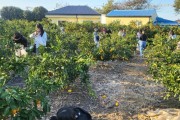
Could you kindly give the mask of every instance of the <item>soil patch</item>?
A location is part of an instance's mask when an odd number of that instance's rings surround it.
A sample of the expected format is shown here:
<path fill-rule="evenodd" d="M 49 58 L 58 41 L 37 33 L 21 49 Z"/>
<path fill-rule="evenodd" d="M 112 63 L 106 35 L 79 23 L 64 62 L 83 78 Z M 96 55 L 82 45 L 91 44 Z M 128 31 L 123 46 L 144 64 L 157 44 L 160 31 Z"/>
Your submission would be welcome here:
<path fill-rule="evenodd" d="M 77 106 L 82 108 L 88 111 L 92 116 L 94 120 L 136 120 L 143 120 L 148 119 L 141 116 L 142 114 L 146 113 L 151 110 L 161 109 L 168 108 L 180 108 L 180 102 L 174 98 L 170 98 L 169 100 L 164 100 L 163 97 L 165 94 L 165 89 L 163 85 L 155 83 L 150 75 L 147 74 L 147 66 L 144 62 L 144 59 L 140 59 L 139 57 L 135 57 L 129 61 L 110 61 L 104 62 L 98 61 L 96 65 L 91 66 L 90 71 L 89 69 L 90 79 L 91 83 L 96 95 L 96 99 L 88 94 L 86 88 L 77 80 L 73 87 L 69 88 L 73 91 L 68 93 L 68 89 L 63 91 L 58 91 L 54 92 L 49 96 L 51 104 L 51 110 L 42 120 L 49 120 L 50 116 L 55 115 L 58 109 L 64 106 Z"/>

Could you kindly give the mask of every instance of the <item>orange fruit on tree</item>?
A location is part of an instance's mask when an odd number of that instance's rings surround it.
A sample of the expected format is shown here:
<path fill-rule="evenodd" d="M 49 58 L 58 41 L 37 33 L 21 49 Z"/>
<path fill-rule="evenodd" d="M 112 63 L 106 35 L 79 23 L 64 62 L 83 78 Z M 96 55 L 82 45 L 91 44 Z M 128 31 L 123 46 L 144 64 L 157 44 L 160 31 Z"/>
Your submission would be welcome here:
<path fill-rule="evenodd" d="M 19 108 L 15 109 L 13 109 L 12 108 L 11 113 L 13 116 L 17 116 L 15 115 L 19 112 Z"/>
<path fill-rule="evenodd" d="M 39 108 L 41 105 L 41 101 L 40 100 L 36 100 L 36 106 Z"/>

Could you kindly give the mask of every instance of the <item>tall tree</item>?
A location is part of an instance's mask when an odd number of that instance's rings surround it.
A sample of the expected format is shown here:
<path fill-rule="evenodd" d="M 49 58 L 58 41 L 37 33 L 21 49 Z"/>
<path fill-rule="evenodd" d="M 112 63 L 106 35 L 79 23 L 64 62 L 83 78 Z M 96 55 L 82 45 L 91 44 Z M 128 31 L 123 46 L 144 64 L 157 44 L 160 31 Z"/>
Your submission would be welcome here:
<path fill-rule="evenodd" d="M 150 4 L 149 4 L 151 0 L 128 0 L 128 1 L 121 3 L 116 3 L 116 8 L 119 9 L 142 9 L 149 8 Z"/>
<path fill-rule="evenodd" d="M 138 9 L 153 8 L 157 8 L 157 7 L 156 5 L 152 5 L 149 3 L 153 0 L 127 0 L 124 2 L 120 2 L 114 3 L 114 0 L 108 0 L 108 1 L 103 7 L 102 5 L 102 9 L 100 8 L 95 8 L 96 11 L 100 13 L 104 13 L 105 14 L 114 9 L 118 9 L 125 10 L 132 9 L 130 10 L 134 9 Z"/>
<path fill-rule="evenodd" d="M 35 20 L 41 21 L 44 17 L 45 19 L 45 14 L 49 11 L 47 9 L 41 6 L 39 7 L 35 7 L 33 10 L 33 12 Z"/>
<path fill-rule="evenodd" d="M 34 20 L 34 16 L 33 12 L 29 10 L 25 10 L 24 12 L 23 10 L 23 15 L 24 19 L 29 20 L 27 21 L 31 21 Z"/>
<path fill-rule="evenodd" d="M 8 7 L 3 7 L 1 10 L 1 17 L 6 20 L 21 19 L 23 18 L 23 10 L 17 7 L 11 6 L 6 6 Z"/>
<path fill-rule="evenodd" d="M 100 11 L 104 14 L 106 14 L 112 10 L 115 9 L 114 0 L 108 0 L 108 2 L 104 5 L 102 7 L 102 11 Z"/>
<path fill-rule="evenodd" d="M 180 13 L 180 0 L 175 0 L 174 3 L 174 7 L 176 12 L 179 13 Z"/>

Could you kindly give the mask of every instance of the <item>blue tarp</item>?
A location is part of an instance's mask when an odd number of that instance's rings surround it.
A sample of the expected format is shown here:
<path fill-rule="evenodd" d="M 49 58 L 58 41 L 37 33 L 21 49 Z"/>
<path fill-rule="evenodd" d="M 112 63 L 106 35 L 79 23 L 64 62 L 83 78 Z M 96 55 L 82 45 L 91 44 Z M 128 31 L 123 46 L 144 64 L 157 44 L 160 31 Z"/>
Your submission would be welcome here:
<path fill-rule="evenodd" d="M 157 17 L 155 23 L 154 21 L 154 25 L 170 25 L 175 26 L 173 25 L 178 25 L 178 22 L 169 20 L 159 17 Z"/>

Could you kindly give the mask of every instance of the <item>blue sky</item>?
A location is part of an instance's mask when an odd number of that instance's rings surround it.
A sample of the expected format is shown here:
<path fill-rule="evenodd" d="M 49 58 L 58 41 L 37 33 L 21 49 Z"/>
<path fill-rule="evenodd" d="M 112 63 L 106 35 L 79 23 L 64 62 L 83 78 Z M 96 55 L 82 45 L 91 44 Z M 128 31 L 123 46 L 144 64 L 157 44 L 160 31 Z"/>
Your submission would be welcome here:
<path fill-rule="evenodd" d="M 87 5 L 93 8 L 96 7 L 100 7 L 104 4 L 106 4 L 108 0 L 0 0 L 0 9 L 4 6 L 15 6 L 20 8 L 24 10 L 28 8 L 31 9 L 34 7 L 41 6 L 45 7 L 48 10 L 53 10 L 57 8 L 56 6 L 58 5 L 58 6 L 75 5 Z M 163 18 L 171 20 L 175 20 L 180 19 L 180 14 L 176 14 L 173 7 L 174 0 L 150 0 L 151 2 L 151 4 L 160 5 L 162 6 L 160 8 L 156 10 L 159 17 L 163 17 Z M 120 2 L 125 1 L 127 0 L 115 0 L 115 2 Z"/>

